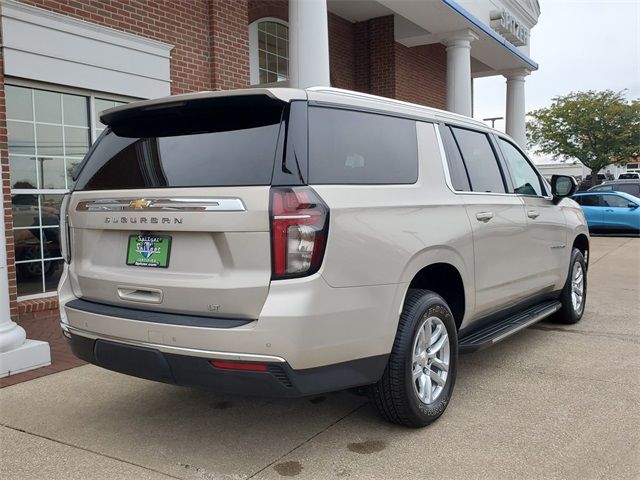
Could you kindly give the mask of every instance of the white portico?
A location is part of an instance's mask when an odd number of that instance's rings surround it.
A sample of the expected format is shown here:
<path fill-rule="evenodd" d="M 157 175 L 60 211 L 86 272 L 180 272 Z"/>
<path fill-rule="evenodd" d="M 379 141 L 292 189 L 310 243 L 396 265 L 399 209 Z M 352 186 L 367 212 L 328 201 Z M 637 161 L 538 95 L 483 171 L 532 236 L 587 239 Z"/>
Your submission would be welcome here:
<path fill-rule="evenodd" d="M 362 0 L 357 2 L 342 0 L 289 0 L 289 26 L 291 33 L 290 86 L 330 85 L 329 57 L 326 12 L 334 13 L 353 22 L 360 22 L 378 17 L 393 15 L 395 42 L 407 48 L 440 43 L 446 46 L 446 104 L 448 110 L 468 116 L 473 116 L 473 92 L 472 83 L 474 78 L 501 75 L 506 78 L 507 90 L 505 106 L 506 130 L 520 145 L 525 146 L 525 78 L 539 66 L 529 56 L 530 30 L 536 25 L 540 10 L 538 0 L 440 0 L 426 1 L 404 0 Z"/>

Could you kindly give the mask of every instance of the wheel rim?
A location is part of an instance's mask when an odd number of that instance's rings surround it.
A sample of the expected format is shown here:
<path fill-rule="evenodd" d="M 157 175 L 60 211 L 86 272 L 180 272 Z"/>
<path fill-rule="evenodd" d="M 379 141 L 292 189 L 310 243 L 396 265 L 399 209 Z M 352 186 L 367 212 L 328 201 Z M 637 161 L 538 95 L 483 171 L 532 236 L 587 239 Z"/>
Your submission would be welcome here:
<path fill-rule="evenodd" d="M 574 311 L 578 313 L 581 311 L 584 301 L 584 274 L 582 266 L 579 262 L 575 262 L 572 271 L 572 290 L 571 292 L 572 304 Z"/>
<path fill-rule="evenodd" d="M 437 317 L 432 316 L 428 317 L 425 316 L 417 331 L 413 345 L 412 370 L 412 381 L 414 390 L 420 401 L 425 404 L 430 404 L 436 401 L 443 391 L 448 376 L 450 357 L 450 348 L 448 335 L 444 323 Z"/>

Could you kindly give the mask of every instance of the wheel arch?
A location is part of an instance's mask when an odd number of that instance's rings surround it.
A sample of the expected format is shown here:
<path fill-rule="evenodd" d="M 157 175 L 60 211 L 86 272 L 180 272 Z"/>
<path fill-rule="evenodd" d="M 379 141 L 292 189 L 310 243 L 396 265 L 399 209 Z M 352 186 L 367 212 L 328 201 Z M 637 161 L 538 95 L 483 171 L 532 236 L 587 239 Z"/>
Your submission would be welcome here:
<path fill-rule="evenodd" d="M 582 254 L 585 259 L 585 262 L 588 269 L 589 263 L 589 259 L 590 245 L 588 236 L 583 233 L 579 233 L 575 238 L 572 245 L 572 249 L 576 248 L 581 251 Z"/>
<path fill-rule="evenodd" d="M 459 329 L 465 317 L 473 306 L 474 300 L 469 279 L 465 277 L 466 270 L 461 259 L 451 251 L 445 252 L 440 251 L 440 255 L 430 255 L 432 262 L 422 262 L 420 266 L 414 265 L 406 276 L 407 288 L 405 292 L 405 297 L 409 289 L 422 289 L 431 291 L 441 296 L 448 304 L 453 314 L 456 326 Z"/>

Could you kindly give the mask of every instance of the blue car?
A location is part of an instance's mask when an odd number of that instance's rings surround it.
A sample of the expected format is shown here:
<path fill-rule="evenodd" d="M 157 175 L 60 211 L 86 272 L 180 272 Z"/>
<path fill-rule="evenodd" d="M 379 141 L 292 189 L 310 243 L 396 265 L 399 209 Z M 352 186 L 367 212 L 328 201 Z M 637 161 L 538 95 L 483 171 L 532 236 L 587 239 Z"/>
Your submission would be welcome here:
<path fill-rule="evenodd" d="M 640 233 L 640 199 L 632 195 L 622 192 L 611 191 L 603 192 L 597 192 L 593 191 L 576 194 L 572 197 L 576 202 L 580 204 L 585 214 L 589 229 L 593 231 L 605 231 L 603 230 Z"/>

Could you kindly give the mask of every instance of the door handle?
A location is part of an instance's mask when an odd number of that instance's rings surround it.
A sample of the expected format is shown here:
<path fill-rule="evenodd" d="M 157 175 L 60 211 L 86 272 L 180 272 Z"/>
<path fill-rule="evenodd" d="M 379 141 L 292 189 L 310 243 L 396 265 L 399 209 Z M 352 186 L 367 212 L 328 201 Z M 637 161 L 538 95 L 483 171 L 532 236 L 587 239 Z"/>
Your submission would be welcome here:
<path fill-rule="evenodd" d="M 609 213 L 613 212 L 613 209 L 606 209 L 605 212 Z"/>
<path fill-rule="evenodd" d="M 527 216 L 532 219 L 535 219 L 541 214 L 537 211 L 533 210 L 529 210 L 528 212 L 527 210 Z"/>
<path fill-rule="evenodd" d="M 163 290 L 151 288 L 142 288 L 131 286 L 118 286 L 117 291 L 119 298 L 123 300 L 128 301 L 147 303 L 154 303 L 158 304 L 162 302 L 163 296 Z"/>
<path fill-rule="evenodd" d="M 493 212 L 480 212 L 476 214 L 476 216 L 477 220 L 485 223 L 491 220 L 494 216 Z"/>

